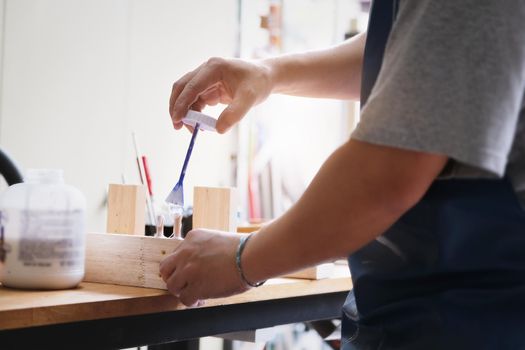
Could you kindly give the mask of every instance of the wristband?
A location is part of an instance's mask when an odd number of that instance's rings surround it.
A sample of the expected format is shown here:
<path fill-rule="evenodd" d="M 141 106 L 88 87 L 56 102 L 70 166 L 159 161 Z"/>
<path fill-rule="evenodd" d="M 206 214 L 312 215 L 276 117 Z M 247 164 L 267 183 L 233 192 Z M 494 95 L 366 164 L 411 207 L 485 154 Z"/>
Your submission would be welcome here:
<path fill-rule="evenodd" d="M 266 281 L 256 282 L 258 283 L 253 283 L 247 280 L 245 276 L 242 268 L 241 259 L 242 253 L 248 240 L 251 238 L 252 234 L 250 234 L 246 236 L 245 235 L 241 236 L 238 247 L 236 253 L 236 266 L 240 276 L 243 283 L 251 287 L 258 287 L 262 285 Z"/>

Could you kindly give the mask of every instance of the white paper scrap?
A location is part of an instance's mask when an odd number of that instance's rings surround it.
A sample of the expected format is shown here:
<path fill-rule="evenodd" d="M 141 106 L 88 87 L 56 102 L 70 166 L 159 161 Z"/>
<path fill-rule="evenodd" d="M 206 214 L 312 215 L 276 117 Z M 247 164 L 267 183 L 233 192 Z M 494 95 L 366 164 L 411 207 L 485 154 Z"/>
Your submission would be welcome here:
<path fill-rule="evenodd" d="M 185 117 L 182 120 L 183 123 L 190 126 L 194 127 L 198 122 L 200 126 L 199 128 L 202 130 L 212 131 L 216 131 L 216 124 L 217 120 L 214 118 L 203 113 L 192 110 L 189 110 Z"/>

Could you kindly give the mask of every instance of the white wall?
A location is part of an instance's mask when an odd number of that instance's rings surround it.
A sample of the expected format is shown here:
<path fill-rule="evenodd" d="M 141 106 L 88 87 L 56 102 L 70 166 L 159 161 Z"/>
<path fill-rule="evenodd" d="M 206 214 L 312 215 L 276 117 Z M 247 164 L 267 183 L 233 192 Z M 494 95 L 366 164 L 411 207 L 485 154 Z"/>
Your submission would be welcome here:
<path fill-rule="evenodd" d="M 88 198 L 88 229 L 98 231 L 105 229 L 105 193 L 108 182 L 120 182 L 122 173 L 130 183 L 138 181 L 131 136 L 132 129 L 136 132 L 144 154 L 148 155 L 154 179 L 154 189 L 158 197 L 164 198 L 176 181 L 189 139 L 189 132 L 173 132 L 167 111 L 168 99 L 173 81 L 211 56 L 232 56 L 235 51 L 237 4 L 235 0 L 208 1 L 204 0 L 181 1 L 155 0 L 4 0 L 5 4 L 0 121 L 0 144 L 11 153 L 24 168 L 37 167 L 63 168 L 67 182 L 81 189 Z M 230 185 L 231 170 L 230 157 L 233 146 L 233 137 L 204 133 L 199 135 L 186 178 L 186 197 L 190 201 L 193 184 L 212 185 Z"/>

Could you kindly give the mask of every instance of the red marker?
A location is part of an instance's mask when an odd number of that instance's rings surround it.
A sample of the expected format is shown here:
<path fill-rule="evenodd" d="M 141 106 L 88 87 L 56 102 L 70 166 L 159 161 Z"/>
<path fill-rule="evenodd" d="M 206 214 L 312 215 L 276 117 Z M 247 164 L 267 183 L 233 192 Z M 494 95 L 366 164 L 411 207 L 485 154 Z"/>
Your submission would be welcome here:
<path fill-rule="evenodd" d="M 148 165 L 146 156 L 142 156 L 143 167 L 144 169 L 146 180 L 147 185 L 150 196 L 152 196 L 153 198 L 152 183 L 150 173 Z"/>

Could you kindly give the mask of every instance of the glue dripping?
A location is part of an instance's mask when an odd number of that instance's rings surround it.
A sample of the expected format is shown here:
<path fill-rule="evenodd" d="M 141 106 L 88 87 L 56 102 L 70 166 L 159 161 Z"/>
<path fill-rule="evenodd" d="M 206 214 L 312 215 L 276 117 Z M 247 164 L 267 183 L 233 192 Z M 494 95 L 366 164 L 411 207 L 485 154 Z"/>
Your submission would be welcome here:
<path fill-rule="evenodd" d="M 64 183 L 61 170 L 36 169 L 28 171 L 26 182 L 10 186 L 0 197 L 0 280 L 4 286 L 19 288 L 42 289 L 59 289 L 75 287 L 84 277 L 85 242 L 85 198 L 80 191 Z"/>

